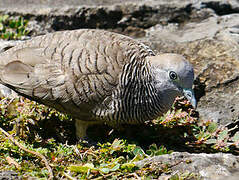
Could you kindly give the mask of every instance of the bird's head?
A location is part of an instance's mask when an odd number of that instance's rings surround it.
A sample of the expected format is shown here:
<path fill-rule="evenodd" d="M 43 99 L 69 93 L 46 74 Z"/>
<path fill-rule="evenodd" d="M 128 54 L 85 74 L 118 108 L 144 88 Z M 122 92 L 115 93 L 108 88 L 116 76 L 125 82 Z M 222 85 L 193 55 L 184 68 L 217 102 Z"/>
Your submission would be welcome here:
<path fill-rule="evenodd" d="M 167 53 L 165 54 L 159 54 L 161 55 L 146 57 L 149 62 L 151 66 L 153 76 L 156 89 L 160 92 L 166 92 L 166 93 L 174 98 L 177 96 L 184 95 L 191 103 L 195 109 L 197 105 L 196 101 L 192 87 L 194 78 L 194 71 L 192 65 L 182 56 L 178 54 Z"/>

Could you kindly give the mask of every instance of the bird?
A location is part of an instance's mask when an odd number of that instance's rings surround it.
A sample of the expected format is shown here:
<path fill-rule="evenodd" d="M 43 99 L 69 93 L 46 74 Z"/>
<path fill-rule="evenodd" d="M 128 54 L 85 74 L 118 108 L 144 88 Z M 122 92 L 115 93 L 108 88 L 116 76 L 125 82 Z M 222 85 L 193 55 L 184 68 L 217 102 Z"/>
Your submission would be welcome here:
<path fill-rule="evenodd" d="M 93 126 L 99 124 L 106 124 L 113 127 L 118 127 L 126 124 L 141 124 L 161 116 L 170 109 L 174 101 L 177 96 L 184 96 L 191 102 L 192 106 L 196 108 L 196 99 L 192 88 L 194 79 L 194 70 L 192 64 L 187 61 L 182 55 L 173 53 L 157 53 L 141 42 L 125 35 L 98 29 L 79 29 L 77 30 L 71 30 L 59 31 L 34 37 L 28 40 L 23 41 L 14 46 L 9 48 L 0 54 L 0 83 L 16 92 L 20 95 L 58 110 L 59 111 L 70 114 L 75 120 L 76 132 L 76 136 L 80 139 L 87 137 L 87 130 L 89 126 Z"/>

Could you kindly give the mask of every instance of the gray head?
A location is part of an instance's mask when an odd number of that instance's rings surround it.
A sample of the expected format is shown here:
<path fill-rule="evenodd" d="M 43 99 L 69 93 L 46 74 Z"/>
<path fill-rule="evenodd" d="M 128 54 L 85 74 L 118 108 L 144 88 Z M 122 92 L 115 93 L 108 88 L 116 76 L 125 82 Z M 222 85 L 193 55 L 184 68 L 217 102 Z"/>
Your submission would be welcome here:
<path fill-rule="evenodd" d="M 179 96 L 184 95 L 191 103 L 194 108 L 196 108 L 196 102 L 193 90 L 192 89 L 193 82 L 194 78 L 194 73 L 192 65 L 182 56 L 178 54 L 174 54 L 169 53 L 165 54 L 159 54 L 161 55 L 147 57 L 147 59 L 151 65 L 151 67 L 153 75 L 155 82 L 155 86 L 159 93 L 163 94 L 167 94 L 171 99 L 169 97 L 168 103 L 171 105 L 172 102 L 176 96 Z M 167 97 L 166 100 L 164 101 L 167 101 Z"/>

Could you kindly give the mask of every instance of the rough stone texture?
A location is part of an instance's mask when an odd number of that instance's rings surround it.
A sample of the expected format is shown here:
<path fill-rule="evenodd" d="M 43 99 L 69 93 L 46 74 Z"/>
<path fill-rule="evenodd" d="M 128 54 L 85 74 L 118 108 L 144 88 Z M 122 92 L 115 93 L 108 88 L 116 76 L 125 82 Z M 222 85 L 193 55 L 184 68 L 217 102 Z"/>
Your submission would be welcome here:
<path fill-rule="evenodd" d="M 166 26 L 158 25 L 147 30 L 146 35 L 146 39 L 150 41 L 153 47 L 160 50 L 162 52 L 175 52 L 183 54 L 194 64 L 196 75 L 195 89 L 197 98 L 199 100 L 198 109 L 201 119 L 210 119 L 220 123 L 225 124 L 238 119 L 239 109 L 238 101 L 239 102 L 238 94 L 239 92 L 239 60 L 238 62 L 239 56 L 239 14 L 234 14 L 230 15 L 218 16 L 215 15 L 201 22 L 195 23 L 188 23 L 181 27 L 177 24 L 170 24 Z"/>
<path fill-rule="evenodd" d="M 0 180 L 19 180 L 21 179 L 20 175 L 19 177 L 16 172 L 12 171 L 0 171 Z"/>
<path fill-rule="evenodd" d="M 186 152 L 175 152 L 171 154 L 157 156 L 150 158 L 145 159 L 141 161 L 135 162 L 136 166 L 141 167 L 146 166 L 144 165 L 150 164 L 150 166 L 161 166 L 167 164 L 172 170 L 173 171 L 169 174 L 173 174 L 182 173 L 188 171 L 192 173 L 198 174 L 202 179 L 208 179 L 219 180 L 223 176 L 226 178 L 232 177 L 235 172 L 236 171 L 234 170 L 239 168 L 239 157 L 228 154 L 219 153 L 215 154 L 207 154 L 203 153 L 199 154 L 190 154 Z M 162 173 L 161 177 L 167 177 L 167 175 Z"/>
<path fill-rule="evenodd" d="M 60 30 L 84 28 L 101 28 L 126 34 L 138 38 L 160 52 L 174 52 L 184 54 L 194 65 L 196 74 L 195 87 L 196 96 L 199 101 L 198 108 L 199 114 L 201 119 L 211 119 L 222 124 L 232 123 L 239 120 L 239 8 L 239 0 L 166 0 L 105 0 L 71 0 L 67 1 L 61 0 L 56 1 L 42 0 L 37 1 L 31 0 L 0 0 L 0 12 L 15 15 L 20 15 L 31 20 L 29 24 L 33 35 Z M 148 162 L 157 162 L 161 163 L 165 161 L 169 163 L 183 161 L 172 167 L 174 172 L 188 170 L 199 174 L 205 179 L 239 179 L 239 174 L 234 172 L 239 171 L 238 161 L 238 157 L 228 154 L 202 154 L 174 153 L 170 155 L 165 155 L 142 161 L 141 163 Z M 185 163 L 186 159 L 192 159 L 190 164 Z"/>
<path fill-rule="evenodd" d="M 211 12 L 215 14 L 224 14 L 238 12 L 239 10 L 236 0 L 226 1 L 213 1 L 205 0 L 201 1 L 191 0 L 192 1 L 184 0 L 172 0 L 169 2 L 166 0 L 156 1 L 158 0 L 124 0 L 126 1 L 118 0 L 95 0 L 89 1 L 85 0 L 73 1 L 75 0 L 66 1 L 60 0 L 54 1 L 40 0 L 42 1 L 19 0 L 21 1 L 13 0 L 0 0 L 0 12 L 15 15 L 20 15 L 32 20 L 33 32 L 35 35 L 52 31 L 69 29 L 88 28 L 100 28 L 112 30 L 140 37 L 144 36 L 144 29 L 148 28 L 160 23 L 160 24 L 177 23 L 183 24 L 190 21 L 200 21 L 210 16 Z"/>

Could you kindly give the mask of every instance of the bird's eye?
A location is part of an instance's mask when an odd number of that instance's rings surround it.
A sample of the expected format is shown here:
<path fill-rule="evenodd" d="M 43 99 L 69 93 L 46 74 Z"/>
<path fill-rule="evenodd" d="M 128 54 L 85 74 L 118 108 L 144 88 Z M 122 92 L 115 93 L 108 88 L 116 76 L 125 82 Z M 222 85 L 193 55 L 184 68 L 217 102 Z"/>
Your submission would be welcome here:
<path fill-rule="evenodd" d="M 170 79 L 175 80 L 177 79 L 177 75 L 174 71 L 170 71 L 169 74 Z"/>

